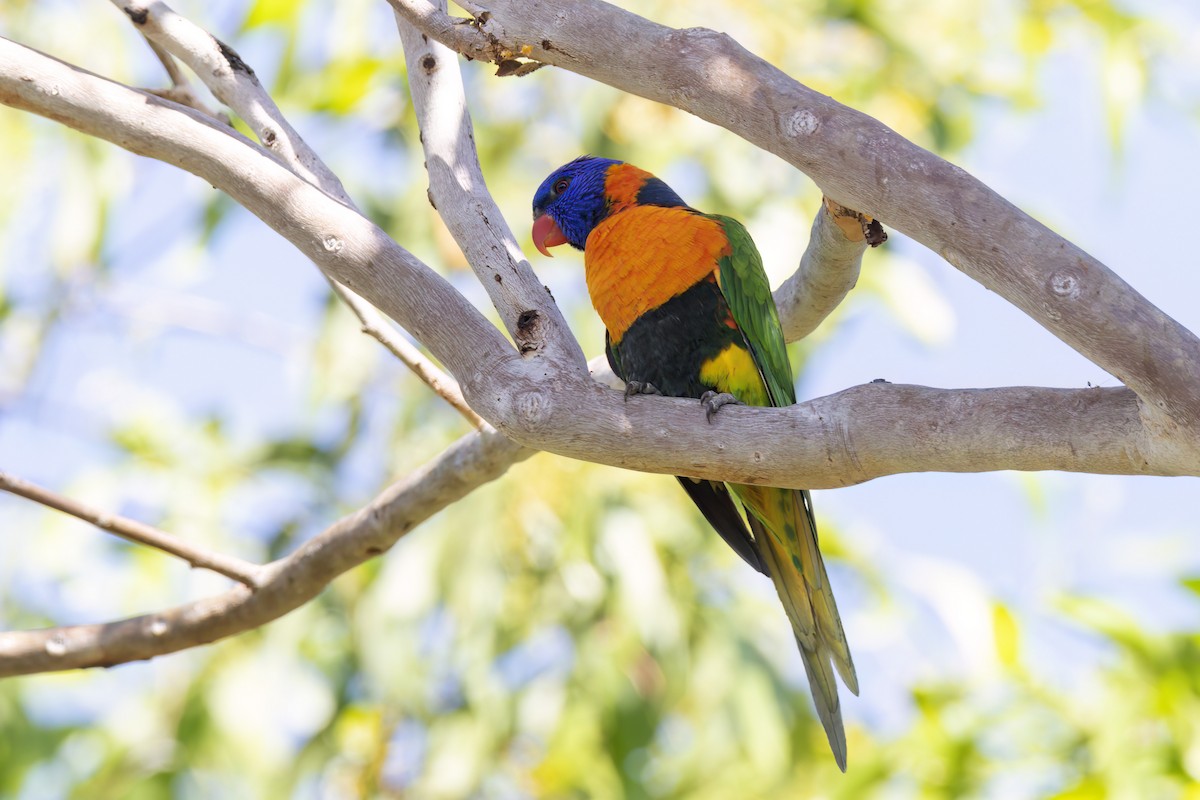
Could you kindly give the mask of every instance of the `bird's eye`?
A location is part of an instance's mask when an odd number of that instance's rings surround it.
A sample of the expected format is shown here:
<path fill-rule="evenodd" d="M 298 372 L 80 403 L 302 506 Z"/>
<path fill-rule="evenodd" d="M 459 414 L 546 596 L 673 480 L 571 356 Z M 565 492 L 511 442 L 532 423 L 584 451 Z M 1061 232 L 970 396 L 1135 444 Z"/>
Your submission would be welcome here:
<path fill-rule="evenodd" d="M 566 191 L 570 182 L 568 178 L 562 178 L 555 182 L 552 188 L 555 195 L 559 195 Z"/>

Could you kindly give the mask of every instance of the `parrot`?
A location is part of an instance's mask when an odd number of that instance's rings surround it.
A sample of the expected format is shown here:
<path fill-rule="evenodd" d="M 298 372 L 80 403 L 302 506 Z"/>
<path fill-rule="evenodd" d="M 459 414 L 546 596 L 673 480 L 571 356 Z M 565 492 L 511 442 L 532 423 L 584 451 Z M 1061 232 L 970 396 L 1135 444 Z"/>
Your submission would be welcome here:
<path fill-rule="evenodd" d="M 549 248 L 564 244 L 583 251 L 586 284 L 591 301 L 606 328 L 605 352 L 613 372 L 626 383 L 626 398 L 639 393 L 699 399 L 709 422 L 724 405 L 787 406 L 797 402 L 784 336 L 761 257 L 745 226 L 730 217 L 703 213 L 689 206 L 662 179 L 623 161 L 584 155 L 554 170 L 539 186 L 533 198 L 533 243 L 541 254 L 551 256 Z M 852 694 L 858 695 L 857 677 L 818 543 L 810 492 L 678 477 L 679 482 L 713 528 L 745 562 L 771 579 L 793 629 L 816 708 L 839 769 L 846 770 L 846 739 L 834 669 Z"/>

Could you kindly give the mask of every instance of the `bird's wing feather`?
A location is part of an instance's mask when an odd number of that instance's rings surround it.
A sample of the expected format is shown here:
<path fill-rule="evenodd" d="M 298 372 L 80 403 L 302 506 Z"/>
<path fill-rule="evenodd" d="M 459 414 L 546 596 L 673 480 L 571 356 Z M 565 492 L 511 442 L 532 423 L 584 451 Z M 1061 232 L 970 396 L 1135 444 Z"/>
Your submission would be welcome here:
<path fill-rule="evenodd" d="M 719 259 L 718 282 L 735 321 L 742 331 L 775 406 L 791 405 L 796 402 L 795 392 L 784 338 L 769 283 L 758 251 L 745 227 L 738 220 L 718 215 L 711 216 L 724 227 L 728 242 L 728 253 Z"/>
<path fill-rule="evenodd" d="M 758 547 L 725 484 L 721 483 L 678 476 L 678 480 L 691 499 L 716 531 L 737 554 L 758 572 L 769 576 Z"/>
<path fill-rule="evenodd" d="M 818 542 L 809 492 L 756 486 L 732 485 L 732 489 L 747 509 L 757 546 L 790 619 L 812 689 L 816 708 L 840 767 L 845 770 L 846 746 L 833 666 L 853 693 L 858 694 L 857 678 Z M 736 324 L 741 331 L 773 405 L 782 407 L 796 402 L 785 342 L 768 281 L 757 250 L 745 227 L 731 218 L 714 216 L 724 227 L 729 243 L 726 253 L 720 256 L 718 282 Z"/>

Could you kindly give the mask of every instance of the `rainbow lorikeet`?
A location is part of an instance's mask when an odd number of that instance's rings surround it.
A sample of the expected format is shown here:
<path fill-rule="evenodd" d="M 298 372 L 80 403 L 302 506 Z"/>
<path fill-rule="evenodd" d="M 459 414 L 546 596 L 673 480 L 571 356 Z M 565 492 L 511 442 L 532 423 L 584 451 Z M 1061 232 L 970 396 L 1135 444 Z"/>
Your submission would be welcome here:
<path fill-rule="evenodd" d="M 548 247 L 566 243 L 584 251 L 586 281 L 591 299 L 606 327 L 606 353 L 613 371 L 626 382 L 626 394 L 649 393 L 702 399 L 709 419 L 726 402 L 775 407 L 795 404 L 796 398 L 784 337 L 760 256 L 745 227 L 729 217 L 702 213 L 690 207 L 661 180 L 643 170 L 619 161 L 585 155 L 557 169 L 539 186 L 533 201 L 535 247 L 549 257 Z M 856 674 L 818 544 L 809 491 L 731 484 L 680 477 L 679 481 L 714 528 L 746 562 L 772 579 L 790 620 L 811 687 L 816 709 L 840 769 L 845 770 L 846 745 L 834 668 L 851 691 L 858 694 Z M 734 497 L 746 511 L 745 518 L 738 510 Z"/>

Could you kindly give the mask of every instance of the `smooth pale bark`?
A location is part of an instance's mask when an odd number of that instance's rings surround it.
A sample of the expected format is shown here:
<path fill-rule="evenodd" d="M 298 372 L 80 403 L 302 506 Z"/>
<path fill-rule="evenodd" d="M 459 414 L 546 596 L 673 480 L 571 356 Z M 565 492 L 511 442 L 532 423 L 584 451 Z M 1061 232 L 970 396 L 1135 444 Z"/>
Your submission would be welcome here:
<path fill-rule="evenodd" d="M 388 0 L 396 10 L 426 34 L 471 57 L 501 63 L 525 55 L 537 61 L 559 66 L 631 93 L 677 107 L 730 130 L 807 173 L 831 200 L 865 213 L 924 244 L 971 277 L 1010 301 L 1061 339 L 1135 391 L 1142 402 L 1141 414 L 1161 444 L 1176 449 L 1176 458 L 1195 463 L 1200 452 L 1200 341 L 1093 257 L 1040 224 L 960 168 L 913 144 L 876 120 L 808 88 L 745 49 L 727 35 L 699 27 L 677 31 L 598 0 L 489 0 L 461 4 L 477 17 L 474 25 L 459 24 L 423 0 Z"/>
<path fill-rule="evenodd" d="M 887 388 L 869 387 L 835 396 L 854 397 L 854 451 L 842 452 L 843 433 L 826 428 L 818 400 L 783 409 L 728 408 L 709 426 L 692 401 L 640 397 L 630 400 L 591 381 L 577 349 L 545 347 L 546 337 L 555 330 L 536 315 L 522 335 L 520 353 L 444 280 L 354 211 L 298 177 L 256 145 L 186 108 L 107 81 L 7 41 L 0 43 L 0 102 L 40 113 L 128 148 L 181 166 L 227 192 L 288 239 L 332 276 L 359 292 L 414 334 L 459 380 L 472 409 L 520 444 L 572 457 L 647 471 L 790 487 L 821 488 L 844 485 L 886 473 L 947 469 L 947 460 L 934 454 L 957 444 L 944 436 L 938 448 L 892 446 L 906 420 L 887 416 L 945 413 L 941 405 L 921 406 L 939 395 L 935 389 L 909 396 L 903 410 L 887 401 Z M 1038 469 L 1149 474 L 1196 474 L 1200 467 L 1195 448 L 1135 420 L 1132 424 L 1088 430 L 1066 417 L 1070 405 L 1056 404 L 1041 411 L 1041 430 L 1027 429 L 1013 434 L 1025 449 L 1018 453 L 1010 436 L 1001 441 L 971 438 L 971 452 L 953 461 L 955 470 Z M 960 406 L 959 432 L 1003 414 L 1011 399 L 1002 390 L 976 390 L 971 403 Z M 1072 451 L 1049 444 L 1064 440 L 1066 431 L 1087 437 Z M 876 465 L 865 474 L 856 467 L 862 462 Z M 1092 390 L 1075 390 L 1082 399 Z"/>
<path fill-rule="evenodd" d="M 471 126 L 454 57 L 403 26 L 411 82 L 428 156 L 432 198 L 494 301 L 517 348 L 439 277 L 360 215 L 337 181 L 277 110 L 251 71 L 233 52 L 158 3 L 116 3 L 162 49 L 189 63 L 224 102 L 247 119 L 267 149 L 184 108 L 105 80 L 0 39 L 0 100 L 184 168 L 227 192 L 311 257 L 328 276 L 352 287 L 405 327 L 455 374 L 462 387 L 459 410 L 476 411 L 503 432 L 485 427 L 294 553 L 264 567 L 252 567 L 255 586 L 125 622 L 0 634 L 0 675 L 111 664 L 175 651 L 265 624 L 315 596 L 336 575 L 387 548 L 416 523 L 496 476 L 535 449 L 648 471 L 813 489 L 847 485 L 898 472 L 1052 469 L 1125 474 L 1200 474 L 1193 410 L 1194 339 L 1104 269 L 952 166 L 902 140 L 878 123 L 812 93 L 728 40 L 709 31 L 673 31 L 596 2 L 489 3 L 490 18 L 479 27 L 449 24 L 443 10 L 417 0 L 392 3 L 433 37 L 509 65 L 527 43 L 528 53 L 715 120 L 808 171 L 830 197 L 883 219 L 927 243 L 1031 314 L 1092 358 L 1080 343 L 1103 328 L 1101 317 L 1122 331 L 1085 344 L 1130 374 L 1130 389 L 942 389 L 871 383 L 786 409 L 725 408 L 712 426 L 693 402 L 637 397 L 628 401 L 590 379 L 580 351 L 487 193 L 472 144 Z M 827 207 L 818 212 L 811 241 L 798 272 L 775 293 L 789 339 L 810 332 L 854 286 L 865 244 Z M 1147 365 L 1125 363 L 1128 346 L 1146 344 L 1146 331 L 1159 326 L 1164 334 Z M 1050 267 L 1021 260 L 1028 257 L 1021 235 L 1061 246 L 1045 259 Z M 527 39 L 538 25 L 551 24 L 554 38 Z M 1015 238 L 1007 250 L 997 246 L 996 230 Z M 586 13 L 573 29 L 563 10 Z M 942 227 L 971 223 L 948 239 Z M 1063 257 L 1082 259 L 1064 273 Z"/>
<path fill-rule="evenodd" d="M 129 2 L 125 0 L 112 0 L 145 37 L 162 61 L 176 88 L 186 84 L 173 59 L 177 58 L 189 67 L 218 99 L 234 111 L 254 132 L 261 144 L 276 155 L 294 172 L 353 209 L 358 209 L 338 178 L 288 121 L 247 63 L 230 47 L 161 2 Z M 447 375 L 395 330 L 373 306 L 350 289 L 330 278 L 331 289 L 359 319 L 364 333 L 376 339 L 478 429 L 486 424 L 467 404 L 456 381 Z M 198 103 L 188 102 L 189 107 L 205 110 Z M 167 99 L 178 99 L 167 93 Z"/>
<path fill-rule="evenodd" d="M 857 282 L 864 253 L 868 245 L 857 214 L 825 199 L 813 222 L 809 241 L 798 268 L 774 293 L 786 340 L 796 341 L 808 335 L 841 303 Z"/>
<path fill-rule="evenodd" d="M 409 86 L 420 129 L 429 181 L 429 197 L 501 316 L 523 356 L 539 359 L 547 357 L 578 371 L 584 366 L 584 355 L 548 291 L 534 273 L 486 186 L 475 147 L 473 128 L 467 105 L 457 55 L 436 41 L 432 41 L 398 18 L 397 22 L 405 52 Z"/>
<path fill-rule="evenodd" d="M 366 506 L 332 525 L 289 556 L 261 568 L 257 587 L 253 590 L 240 584 L 225 593 L 164 611 L 110 623 L 0 633 L 0 677 L 75 668 L 110 665 L 153 657 L 209 642 L 266 624 L 315 597 L 334 577 L 391 547 L 399 538 L 433 514 L 463 497 L 480 485 L 497 478 L 526 453 L 519 446 L 494 431 L 469 433 L 423 469 L 392 485 Z"/>

